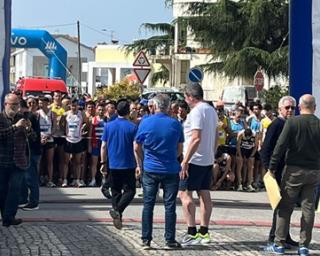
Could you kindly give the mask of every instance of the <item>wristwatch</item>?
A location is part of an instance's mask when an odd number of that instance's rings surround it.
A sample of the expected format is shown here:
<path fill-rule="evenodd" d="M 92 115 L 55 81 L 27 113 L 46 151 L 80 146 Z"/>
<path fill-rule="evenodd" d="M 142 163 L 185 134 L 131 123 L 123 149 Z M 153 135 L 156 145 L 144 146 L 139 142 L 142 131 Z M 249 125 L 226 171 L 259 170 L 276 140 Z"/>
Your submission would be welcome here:
<path fill-rule="evenodd" d="M 100 164 L 106 164 L 108 162 L 104 161 L 101 161 Z"/>

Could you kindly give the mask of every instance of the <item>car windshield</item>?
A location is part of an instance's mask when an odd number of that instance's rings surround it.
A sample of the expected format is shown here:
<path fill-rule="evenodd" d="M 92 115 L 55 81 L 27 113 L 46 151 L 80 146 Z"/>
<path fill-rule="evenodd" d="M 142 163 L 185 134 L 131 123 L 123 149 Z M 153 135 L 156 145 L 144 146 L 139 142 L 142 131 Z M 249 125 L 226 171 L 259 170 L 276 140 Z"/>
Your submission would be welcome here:
<path fill-rule="evenodd" d="M 171 101 L 180 100 L 184 100 L 184 96 L 183 93 L 177 92 L 157 92 L 159 93 L 168 95 Z M 153 97 L 158 93 L 156 92 L 147 92 L 142 95 L 142 98 L 148 99 Z"/>
<path fill-rule="evenodd" d="M 227 87 L 224 89 L 223 96 L 222 100 L 225 102 L 235 103 L 239 101 L 243 103 L 245 100 L 245 88 L 239 87 Z"/>

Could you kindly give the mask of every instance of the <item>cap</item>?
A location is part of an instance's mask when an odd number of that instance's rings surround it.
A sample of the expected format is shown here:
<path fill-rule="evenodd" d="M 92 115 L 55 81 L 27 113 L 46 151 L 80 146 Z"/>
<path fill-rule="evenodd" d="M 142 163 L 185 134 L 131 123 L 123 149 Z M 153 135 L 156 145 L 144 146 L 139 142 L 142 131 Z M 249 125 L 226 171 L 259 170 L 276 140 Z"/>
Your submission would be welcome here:
<path fill-rule="evenodd" d="M 142 105 L 144 105 L 144 106 L 148 104 L 148 100 L 146 99 L 141 99 L 139 103 Z"/>
<path fill-rule="evenodd" d="M 44 94 L 44 97 L 50 100 L 52 100 L 52 96 L 50 94 L 46 94 L 45 96 Z"/>

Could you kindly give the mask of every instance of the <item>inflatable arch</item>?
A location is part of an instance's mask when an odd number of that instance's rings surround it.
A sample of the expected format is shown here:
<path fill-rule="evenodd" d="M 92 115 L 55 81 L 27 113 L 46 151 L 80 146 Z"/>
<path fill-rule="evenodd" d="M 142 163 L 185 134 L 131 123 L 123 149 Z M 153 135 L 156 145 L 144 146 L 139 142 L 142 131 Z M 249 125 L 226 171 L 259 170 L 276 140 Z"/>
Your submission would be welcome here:
<path fill-rule="evenodd" d="M 11 46 L 18 48 L 38 48 L 49 60 L 49 72 L 48 76 L 51 78 L 59 78 L 65 81 L 66 79 L 66 73 L 67 53 L 65 49 L 45 30 L 36 30 L 16 29 L 12 29 L 11 36 Z"/>

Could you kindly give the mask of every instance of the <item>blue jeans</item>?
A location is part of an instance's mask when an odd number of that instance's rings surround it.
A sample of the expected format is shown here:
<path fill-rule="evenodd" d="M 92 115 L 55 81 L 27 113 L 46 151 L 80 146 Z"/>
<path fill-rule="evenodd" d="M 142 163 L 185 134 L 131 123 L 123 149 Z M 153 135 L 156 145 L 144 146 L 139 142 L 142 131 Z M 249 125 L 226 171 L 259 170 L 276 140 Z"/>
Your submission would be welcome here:
<path fill-rule="evenodd" d="M 2 219 L 3 222 L 9 222 L 14 219 L 17 212 L 19 202 L 20 192 L 22 181 L 24 175 L 24 171 L 18 168 L 13 166 L 14 167 L 9 167 L 5 168 L 1 167 L 0 170 L 0 204 Z"/>
<path fill-rule="evenodd" d="M 24 178 L 22 183 L 20 199 L 20 204 L 31 202 L 29 203 L 34 204 L 38 205 L 39 201 L 39 181 L 38 166 L 40 159 L 41 155 L 33 155 L 32 153 L 30 161 L 30 165 L 28 169 L 25 172 Z M 28 201 L 28 197 L 29 195 L 29 199 Z"/>
<path fill-rule="evenodd" d="M 179 183 L 179 174 L 164 174 L 152 173 L 145 171 L 142 179 L 144 203 L 143 211 L 142 216 L 142 240 L 152 241 L 153 217 L 153 212 L 156 199 L 157 192 L 159 188 L 159 184 L 161 183 L 163 187 L 164 194 L 163 194 L 165 209 L 165 234 L 164 236 L 166 241 L 175 241 L 176 221 L 176 199 L 178 191 Z"/>

